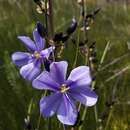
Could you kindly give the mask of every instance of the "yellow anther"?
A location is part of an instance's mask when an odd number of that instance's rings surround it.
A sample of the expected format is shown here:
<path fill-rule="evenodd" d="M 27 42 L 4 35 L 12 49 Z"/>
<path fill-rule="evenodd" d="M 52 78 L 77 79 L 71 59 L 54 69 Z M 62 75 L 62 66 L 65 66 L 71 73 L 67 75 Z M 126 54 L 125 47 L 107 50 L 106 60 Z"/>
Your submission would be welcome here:
<path fill-rule="evenodd" d="M 66 84 L 62 84 L 61 87 L 61 93 L 65 93 L 66 92 L 70 89 Z"/>
<path fill-rule="evenodd" d="M 40 53 L 36 52 L 35 51 L 34 56 L 37 60 L 38 59 L 41 57 Z"/>

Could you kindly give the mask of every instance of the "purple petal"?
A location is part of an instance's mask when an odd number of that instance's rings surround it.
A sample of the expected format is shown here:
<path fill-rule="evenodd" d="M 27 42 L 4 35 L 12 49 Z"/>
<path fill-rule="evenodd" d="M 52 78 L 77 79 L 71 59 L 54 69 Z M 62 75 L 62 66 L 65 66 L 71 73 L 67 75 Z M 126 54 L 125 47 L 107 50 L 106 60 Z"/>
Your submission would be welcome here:
<path fill-rule="evenodd" d="M 49 96 L 45 97 L 43 97 L 40 101 L 40 111 L 43 116 L 48 117 L 53 116 L 56 112 L 58 108 L 61 101 L 61 99 L 60 99 L 62 95 L 60 94 L 62 93 L 56 93 Z"/>
<path fill-rule="evenodd" d="M 25 45 L 29 51 L 33 51 L 33 53 L 36 49 L 36 47 L 34 43 L 29 37 L 25 36 L 18 36 L 18 39 L 22 41 Z"/>
<path fill-rule="evenodd" d="M 74 105 L 73 100 L 70 99 L 67 95 L 63 95 L 62 100 L 62 101 L 57 112 L 57 116 L 60 121 L 64 124 L 70 125 L 74 125 L 77 119 L 77 112 L 75 104 Z"/>
<path fill-rule="evenodd" d="M 69 93 L 71 97 L 72 97 L 86 106 L 92 106 L 96 104 L 98 97 L 94 91 L 93 91 L 89 88 L 83 86 L 83 87 L 74 88 L 69 90 Z"/>
<path fill-rule="evenodd" d="M 48 89 L 53 91 L 57 91 L 59 87 L 59 84 L 54 81 L 51 77 L 49 73 L 50 72 L 44 71 L 32 82 L 34 83 L 32 83 L 34 88 L 41 89 L 39 90 L 46 89 L 44 90 Z"/>
<path fill-rule="evenodd" d="M 79 86 L 87 86 L 91 84 L 92 79 L 90 74 L 90 70 L 89 67 L 85 66 L 80 66 L 72 70 L 68 78 L 68 81 L 72 81 L 70 82 L 74 83 L 73 87 L 76 86 L 74 87 Z"/>
<path fill-rule="evenodd" d="M 37 50 L 40 51 L 45 47 L 45 39 L 41 37 L 36 28 L 33 32 L 33 36 L 37 47 Z"/>
<path fill-rule="evenodd" d="M 29 60 L 31 60 L 31 54 L 30 53 L 20 52 L 16 52 L 12 54 L 12 59 L 13 63 L 20 67 L 24 65 L 28 64 Z"/>
<path fill-rule="evenodd" d="M 53 62 L 50 66 L 50 74 L 51 76 L 57 83 L 62 84 L 65 82 L 67 69 L 68 65 L 69 64 L 65 61 L 62 61 L 58 62 Z"/>
<path fill-rule="evenodd" d="M 54 51 L 55 47 L 50 47 L 46 49 L 45 49 L 40 52 L 41 56 L 48 59 L 51 53 Z"/>
<path fill-rule="evenodd" d="M 38 61 L 34 62 L 28 64 L 24 66 L 20 69 L 20 73 L 24 79 L 28 80 L 32 80 L 36 78 L 40 73 L 41 69 L 40 68 L 40 62 L 36 62 Z"/>

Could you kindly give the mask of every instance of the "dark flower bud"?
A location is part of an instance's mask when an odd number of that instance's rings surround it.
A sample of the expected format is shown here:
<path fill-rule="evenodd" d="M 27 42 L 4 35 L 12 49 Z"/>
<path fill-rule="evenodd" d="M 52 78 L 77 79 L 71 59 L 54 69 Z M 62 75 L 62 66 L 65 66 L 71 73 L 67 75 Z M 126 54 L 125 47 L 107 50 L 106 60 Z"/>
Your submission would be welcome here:
<path fill-rule="evenodd" d="M 71 40 L 73 44 L 76 44 L 76 40 L 77 39 L 73 38 Z"/>
<path fill-rule="evenodd" d="M 83 9 L 82 14 L 83 18 L 85 14 L 84 10 Z"/>
<path fill-rule="evenodd" d="M 62 39 L 63 33 L 61 31 L 60 33 L 56 33 L 54 36 L 53 40 L 54 42 L 58 42 L 62 41 Z"/>
<path fill-rule="evenodd" d="M 30 121 L 28 118 L 25 118 L 24 121 L 24 126 L 25 130 L 31 130 L 32 128 Z"/>
<path fill-rule="evenodd" d="M 77 26 L 77 22 L 75 18 L 73 18 L 71 24 L 68 28 L 67 31 L 66 31 L 69 36 L 71 34 L 76 30 Z"/>
<path fill-rule="evenodd" d="M 99 8 L 97 9 L 91 13 L 86 15 L 86 20 L 93 19 L 94 19 L 97 14 L 101 9 L 102 8 Z"/>
<path fill-rule="evenodd" d="M 104 111 L 101 116 L 101 119 L 104 120 L 108 117 L 109 111 L 107 112 L 108 111 Z"/>
<path fill-rule="evenodd" d="M 35 4 L 36 3 L 40 2 L 40 0 L 34 0 Z"/>
<path fill-rule="evenodd" d="M 112 101 L 108 101 L 104 104 L 108 107 L 110 107 L 114 105 L 115 103 L 115 101 L 113 99 Z"/>
<path fill-rule="evenodd" d="M 89 47 L 89 49 L 94 49 L 96 45 L 96 42 L 93 42 Z"/>
<path fill-rule="evenodd" d="M 43 26 L 44 25 L 39 22 L 37 22 L 37 27 L 38 33 L 39 33 L 41 37 L 45 37 L 47 35 L 47 31 L 45 27 Z"/>
<path fill-rule="evenodd" d="M 92 77 L 92 81 L 95 81 L 96 80 L 96 76 L 94 74 Z"/>
<path fill-rule="evenodd" d="M 85 45 L 85 43 L 81 42 L 79 44 L 80 48 L 81 47 Z"/>
<path fill-rule="evenodd" d="M 3 62 L 1 58 L 0 61 L 0 65 L 3 65 Z"/>
<path fill-rule="evenodd" d="M 94 17 L 93 14 L 89 14 L 87 15 L 86 16 L 86 20 L 91 19 L 95 18 Z"/>
<path fill-rule="evenodd" d="M 65 33 L 62 37 L 62 41 L 63 43 L 67 41 L 69 38 L 70 37 L 66 34 Z"/>
<path fill-rule="evenodd" d="M 100 8 L 96 9 L 93 13 L 95 15 L 98 13 L 100 13 L 98 12 L 102 9 Z"/>

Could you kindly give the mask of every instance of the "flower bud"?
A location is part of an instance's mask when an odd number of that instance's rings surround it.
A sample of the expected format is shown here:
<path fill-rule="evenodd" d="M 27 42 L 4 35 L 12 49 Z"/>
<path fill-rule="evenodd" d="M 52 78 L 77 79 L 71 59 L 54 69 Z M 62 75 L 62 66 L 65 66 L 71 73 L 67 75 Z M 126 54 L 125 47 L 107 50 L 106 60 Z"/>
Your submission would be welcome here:
<path fill-rule="evenodd" d="M 43 24 L 42 24 L 39 22 L 37 22 L 37 27 L 38 33 L 39 33 L 41 37 L 45 37 L 47 35 L 47 31 Z"/>
<path fill-rule="evenodd" d="M 75 18 L 73 18 L 71 24 L 68 28 L 67 31 L 66 31 L 69 36 L 71 34 L 76 30 L 77 26 L 77 22 Z"/>

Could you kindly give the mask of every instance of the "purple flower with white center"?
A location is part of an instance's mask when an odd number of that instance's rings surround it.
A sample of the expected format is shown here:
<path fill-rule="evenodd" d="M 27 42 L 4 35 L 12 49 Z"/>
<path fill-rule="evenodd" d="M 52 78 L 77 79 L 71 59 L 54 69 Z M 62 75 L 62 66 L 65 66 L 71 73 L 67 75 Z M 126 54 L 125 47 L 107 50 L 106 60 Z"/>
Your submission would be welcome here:
<path fill-rule="evenodd" d="M 22 41 L 28 50 L 30 52 L 16 52 L 12 55 L 12 59 L 13 63 L 17 65 L 18 67 L 22 67 L 20 69 L 20 73 L 24 79 L 28 80 L 32 80 L 38 76 L 40 74 L 41 70 L 41 64 L 44 63 L 44 59 L 48 59 L 49 56 L 51 52 L 53 52 L 55 48 L 54 47 L 50 47 L 46 49 L 44 49 L 45 47 L 45 39 L 43 37 L 42 38 L 38 32 L 37 27 L 33 32 L 34 41 L 32 41 L 29 37 L 25 36 L 18 36 L 18 39 Z"/>
<path fill-rule="evenodd" d="M 46 71 L 43 71 L 32 83 L 34 88 L 42 90 L 51 90 L 52 92 L 52 94 L 50 96 L 44 97 L 40 100 L 40 111 L 43 116 L 48 117 L 52 116 L 55 114 L 56 114 L 58 119 L 64 124 L 70 125 L 74 125 L 76 121 L 78 113 L 77 109 L 76 108 L 76 101 L 78 101 L 85 105 L 86 106 L 92 106 L 96 104 L 97 100 L 97 96 L 94 91 L 91 90 L 90 86 L 92 79 L 90 73 L 89 67 L 85 66 L 80 66 L 72 70 L 68 78 L 66 80 L 66 76 L 67 70 L 68 65 L 66 61 L 63 61 L 59 62 L 53 62 L 50 66 L 50 72 Z"/>

